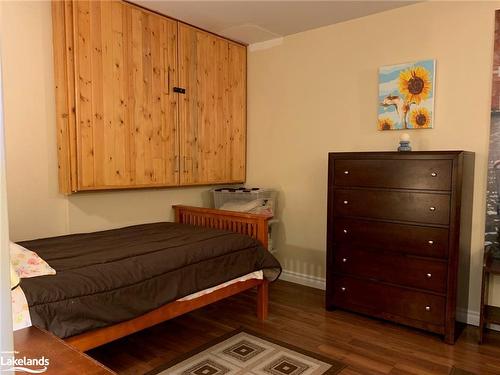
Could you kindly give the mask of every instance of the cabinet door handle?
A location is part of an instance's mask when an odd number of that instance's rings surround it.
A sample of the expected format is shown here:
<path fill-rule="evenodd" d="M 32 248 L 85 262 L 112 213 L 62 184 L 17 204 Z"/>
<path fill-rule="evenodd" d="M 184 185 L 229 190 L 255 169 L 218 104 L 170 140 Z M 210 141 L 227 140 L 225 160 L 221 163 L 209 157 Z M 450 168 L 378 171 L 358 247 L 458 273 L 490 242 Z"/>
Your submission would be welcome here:
<path fill-rule="evenodd" d="M 428 279 L 432 278 L 432 274 L 431 273 L 427 273 L 426 276 Z"/>
<path fill-rule="evenodd" d="M 342 262 L 345 263 L 347 262 L 347 258 L 342 258 Z"/>
<path fill-rule="evenodd" d="M 346 291 L 346 287 L 341 287 L 341 291 L 344 292 Z"/>
<path fill-rule="evenodd" d="M 349 173 L 349 170 L 345 170 L 344 173 L 345 175 L 349 175 L 350 171 Z"/>
<path fill-rule="evenodd" d="M 174 159 L 174 172 L 176 173 L 180 172 L 179 171 L 180 158 L 179 155 L 176 155 Z"/>
<path fill-rule="evenodd" d="M 436 210 L 436 207 L 432 206 L 428 209 L 433 212 Z"/>
<path fill-rule="evenodd" d="M 175 93 L 185 94 L 186 93 L 186 89 L 184 88 L 178 87 L 174 87 L 173 90 L 174 94 Z"/>
<path fill-rule="evenodd" d="M 431 311 L 431 306 L 426 306 L 425 309 L 427 312 Z"/>
<path fill-rule="evenodd" d="M 347 229 L 343 229 L 343 233 L 346 234 L 348 233 L 348 230 Z"/>
<path fill-rule="evenodd" d="M 170 88 L 171 90 L 170 83 L 170 66 L 168 66 L 167 69 L 166 85 L 167 87 L 167 95 L 170 95 Z"/>
<path fill-rule="evenodd" d="M 344 200 L 343 203 L 345 205 L 347 205 L 349 203 L 348 200 Z"/>
<path fill-rule="evenodd" d="M 434 241 L 432 240 L 428 240 L 428 244 L 433 245 L 434 243 Z"/>
<path fill-rule="evenodd" d="M 437 173 L 436 172 L 432 172 L 431 175 L 432 177 L 436 177 L 437 175 Z"/>

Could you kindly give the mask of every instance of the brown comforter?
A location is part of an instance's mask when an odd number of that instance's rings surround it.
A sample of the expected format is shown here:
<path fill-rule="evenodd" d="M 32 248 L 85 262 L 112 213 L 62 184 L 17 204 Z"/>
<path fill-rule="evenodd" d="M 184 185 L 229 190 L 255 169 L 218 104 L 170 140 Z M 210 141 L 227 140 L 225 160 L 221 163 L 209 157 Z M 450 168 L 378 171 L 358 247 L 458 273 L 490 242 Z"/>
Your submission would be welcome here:
<path fill-rule="evenodd" d="M 136 317 L 167 303 L 196 292 L 222 283 L 257 270 L 263 270 L 266 278 L 272 281 L 278 277 L 281 271 L 280 263 L 254 239 L 234 233 L 182 224 L 164 222 L 140 225 L 93 233 L 79 234 L 21 242 L 20 245 L 36 252 L 57 271 L 56 275 L 22 279 L 21 286 L 26 295 L 33 324 L 50 331 L 62 338 L 68 337 L 89 330 L 106 326 Z"/>

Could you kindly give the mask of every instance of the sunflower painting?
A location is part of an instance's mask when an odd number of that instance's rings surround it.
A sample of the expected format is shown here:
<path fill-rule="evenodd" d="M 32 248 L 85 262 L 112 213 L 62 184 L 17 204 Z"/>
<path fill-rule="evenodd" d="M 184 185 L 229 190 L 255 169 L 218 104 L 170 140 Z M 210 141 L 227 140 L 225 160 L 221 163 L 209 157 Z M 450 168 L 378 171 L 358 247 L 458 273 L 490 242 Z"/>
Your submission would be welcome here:
<path fill-rule="evenodd" d="M 425 60 L 416 62 L 382 67 L 379 70 L 379 96 L 378 125 L 378 130 L 419 129 L 428 129 L 433 127 L 434 91 L 435 60 Z"/>

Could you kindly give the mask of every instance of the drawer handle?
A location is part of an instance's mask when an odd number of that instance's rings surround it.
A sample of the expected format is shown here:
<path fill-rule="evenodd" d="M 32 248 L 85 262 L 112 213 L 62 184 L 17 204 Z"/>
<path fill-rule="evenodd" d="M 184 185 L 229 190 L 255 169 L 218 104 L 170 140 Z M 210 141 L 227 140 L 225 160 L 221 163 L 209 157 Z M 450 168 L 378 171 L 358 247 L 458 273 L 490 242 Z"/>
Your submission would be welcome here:
<path fill-rule="evenodd" d="M 348 233 L 348 230 L 347 229 L 343 229 L 343 233 L 346 234 Z"/>
<path fill-rule="evenodd" d="M 427 312 L 431 311 L 431 306 L 426 306 L 425 309 Z"/>
<path fill-rule="evenodd" d="M 432 177 L 436 177 L 437 175 L 437 173 L 436 172 L 432 172 L 431 175 Z"/>
<path fill-rule="evenodd" d="M 432 274 L 431 273 L 427 273 L 426 276 L 428 279 L 432 278 Z"/>
<path fill-rule="evenodd" d="M 346 287 L 341 287 L 341 291 L 344 292 L 346 291 Z"/>
<path fill-rule="evenodd" d="M 345 205 L 347 205 L 349 203 L 348 200 L 344 200 L 343 203 Z"/>
<path fill-rule="evenodd" d="M 436 210 L 436 207 L 432 206 L 428 209 L 433 212 L 434 211 Z"/>
<path fill-rule="evenodd" d="M 345 175 L 349 175 L 349 170 L 345 170 L 344 173 Z"/>
<path fill-rule="evenodd" d="M 342 258 L 342 262 L 345 263 L 347 262 L 347 258 Z"/>
<path fill-rule="evenodd" d="M 434 243 L 434 241 L 433 240 L 429 240 L 428 243 L 428 244 L 433 245 Z"/>

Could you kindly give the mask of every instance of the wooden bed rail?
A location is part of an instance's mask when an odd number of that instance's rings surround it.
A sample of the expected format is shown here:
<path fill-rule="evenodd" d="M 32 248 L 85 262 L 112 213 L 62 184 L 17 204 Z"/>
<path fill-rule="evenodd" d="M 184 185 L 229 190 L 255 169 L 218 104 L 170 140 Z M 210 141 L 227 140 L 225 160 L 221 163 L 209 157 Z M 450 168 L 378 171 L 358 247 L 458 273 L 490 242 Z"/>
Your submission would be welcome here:
<path fill-rule="evenodd" d="M 176 222 L 193 225 L 207 227 L 235 232 L 247 235 L 260 241 L 265 248 L 268 249 L 268 220 L 272 218 L 266 215 L 246 213 L 207 208 L 194 207 L 181 205 L 174 205 L 175 217 Z"/>
<path fill-rule="evenodd" d="M 234 283 L 210 293 L 191 300 L 171 302 L 136 318 L 109 326 L 82 333 L 65 339 L 66 342 L 82 352 L 99 346 L 181 315 L 220 300 L 242 292 L 249 289 L 257 287 L 257 317 L 261 320 L 267 319 L 268 311 L 268 281 L 264 279 L 250 279 L 245 281 Z M 176 222 L 231 231 L 247 235 L 259 240 L 267 250 L 268 243 L 268 224 L 269 216 L 186 206 L 174 205 Z"/>
<path fill-rule="evenodd" d="M 92 330 L 63 340 L 78 350 L 83 352 L 97 347 L 171 319 L 218 301 L 250 289 L 257 287 L 257 316 L 259 320 L 266 320 L 268 312 L 268 281 L 259 279 L 251 279 L 240 282 L 230 285 L 194 299 L 181 301 L 177 300 L 164 305 L 136 318 L 105 327 Z"/>

